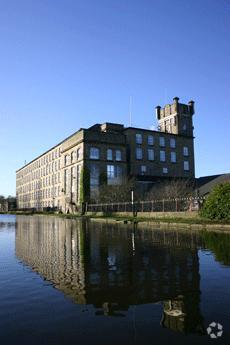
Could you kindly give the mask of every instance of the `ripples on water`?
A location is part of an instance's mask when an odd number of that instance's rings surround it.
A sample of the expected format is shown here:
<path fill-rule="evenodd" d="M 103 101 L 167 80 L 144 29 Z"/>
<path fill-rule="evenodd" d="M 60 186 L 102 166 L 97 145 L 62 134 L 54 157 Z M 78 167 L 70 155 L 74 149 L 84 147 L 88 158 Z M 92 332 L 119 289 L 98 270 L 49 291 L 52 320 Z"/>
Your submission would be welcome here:
<path fill-rule="evenodd" d="M 137 227 L 121 224 L 110 224 L 93 221 L 70 220 L 56 217 L 30 216 L 0 216 L 0 344 L 7 344 L 141 344 L 212 344 L 230 344 L 229 334 L 230 276 L 230 238 L 229 234 L 190 231 L 164 230 L 141 225 Z M 206 329 L 211 321 L 216 321 L 222 324 L 224 328 L 223 336 L 213 341 L 207 334 Z"/>

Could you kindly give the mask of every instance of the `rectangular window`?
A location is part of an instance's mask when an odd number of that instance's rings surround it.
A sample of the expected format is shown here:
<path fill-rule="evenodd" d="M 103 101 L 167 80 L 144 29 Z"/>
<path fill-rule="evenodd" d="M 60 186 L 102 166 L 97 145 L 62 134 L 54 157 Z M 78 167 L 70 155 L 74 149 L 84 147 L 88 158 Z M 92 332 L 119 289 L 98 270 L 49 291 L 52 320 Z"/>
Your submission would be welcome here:
<path fill-rule="evenodd" d="M 154 143 L 154 139 L 153 135 L 148 135 L 148 140 L 147 138 L 148 142 L 148 145 L 153 145 Z"/>
<path fill-rule="evenodd" d="M 115 153 L 115 157 L 116 161 L 121 161 L 121 150 L 116 150 Z"/>
<path fill-rule="evenodd" d="M 142 134 L 137 133 L 136 136 L 136 144 L 142 144 Z"/>
<path fill-rule="evenodd" d="M 166 146 L 165 145 L 165 138 L 163 137 L 159 137 L 159 145 L 162 147 Z"/>
<path fill-rule="evenodd" d="M 99 166 L 96 164 L 91 164 L 90 167 L 90 186 L 98 186 L 99 184 Z"/>
<path fill-rule="evenodd" d="M 71 152 L 71 163 L 73 163 L 75 159 L 75 152 L 73 152 L 75 151 Z"/>
<path fill-rule="evenodd" d="M 113 160 L 113 153 L 112 149 L 107 149 L 107 160 Z"/>
<path fill-rule="evenodd" d="M 165 162 L 166 158 L 165 155 L 165 151 L 160 151 L 160 160 L 161 162 Z"/>
<path fill-rule="evenodd" d="M 64 170 L 64 191 L 66 194 L 67 186 L 67 172 L 68 171 Z"/>
<path fill-rule="evenodd" d="M 68 156 L 66 154 L 64 157 L 64 166 L 66 166 L 68 161 Z M 49 170 L 49 172 L 50 172 L 50 171 Z"/>
<path fill-rule="evenodd" d="M 168 172 L 168 168 L 166 167 L 165 166 L 162 170 L 164 174 L 167 174 Z"/>
<path fill-rule="evenodd" d="M 141 165 L 141 175 L 143 175 L 147 172 L 147 168 L 146 165 Z"/>
<path fill-rule="evenodd" d="M 77 160 L 81 159 L 81 148 L 78 148 L 76 152 L 76 154 Z"/>
<path fill-rule="evenodd" d="M 92 163 L 91 165 L 90 163 L 90 197 L 91 199 L 96 201 L 98 197 L 99 189 L 99 175 L 100 171 L 99 170 L 99 166 L 96 164 Z"/>
<path fill-rule="evenodd" d="M 175 148 L 176 146 L 176 142 L 175 138 L 170 138 L 170 146 L 171 148 Z"/>
<path fill-rule="evenodd" d="M 107 165 L 107 178 L 109 179 L 113 179 L 115 176 L 115 169 L 114 165 Z"/>
<path fill-rule="evenodd" d="M 188 161 L 184 161 L 184 171 L 189 171 L 189 162 Z"/>
<path fill-rule="evenodd" d="M 148 160 L 149 160 L 153 161 L 154 159 L 154 150 L 152 149 L 148 149 Z"/>
<path fill-rule="evenodd" d="M 171 152 L 171 161 L 172 163 L 176 163 L 176 152 Z"/>
<path fill-rule="evenodd" d="M 136 148 L 136 159 L 140 160 L 144 157 L 143 156 L 142 148 Z"/>
<path fill-rule="evenodd" d="M 122 167 L 118 166 L 111 165 L 107 165 L 107 179 L 108 185 L 113 185 L 120 184 L 122 181 Z"/>
<path fill-rule="evenodd" d="M 184 146 L 183 149 L 183 154 L 184 156 L 188 156 L 189 155 L 189 151 L 187 146 Z"/>
<path fill-rule="evenodd" d="M 99 159 L 99 149 L 94 147 L 91 147 L 90 150 L 90 159 Z"/>

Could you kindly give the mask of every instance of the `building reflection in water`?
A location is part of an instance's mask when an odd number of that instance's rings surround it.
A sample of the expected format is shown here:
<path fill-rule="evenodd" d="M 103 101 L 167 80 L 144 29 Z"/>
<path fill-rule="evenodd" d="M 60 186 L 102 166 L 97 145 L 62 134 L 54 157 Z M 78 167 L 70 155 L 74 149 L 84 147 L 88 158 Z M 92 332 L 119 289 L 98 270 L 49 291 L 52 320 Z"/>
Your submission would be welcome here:
<path fill-rule="evenodd" d="M 200 310 L 200 286 L 199 263 L 197 248 L 201 245 L 198 233 L 133 228 L 125 225 L 65 219 L 56 217 L 19 216 L 16 223 L 16 254 L 19 259 L 36 271 L 45 279 L 51 282 L 67 296 L 71 297 L 77 304 L 92 304 L 95 308 L 95 315 L 125 316 L 129 306 L 162 302 L 163 307 L 161 325 L 176 331 L 187 333 L 203 333 L 203 322 Z"/>

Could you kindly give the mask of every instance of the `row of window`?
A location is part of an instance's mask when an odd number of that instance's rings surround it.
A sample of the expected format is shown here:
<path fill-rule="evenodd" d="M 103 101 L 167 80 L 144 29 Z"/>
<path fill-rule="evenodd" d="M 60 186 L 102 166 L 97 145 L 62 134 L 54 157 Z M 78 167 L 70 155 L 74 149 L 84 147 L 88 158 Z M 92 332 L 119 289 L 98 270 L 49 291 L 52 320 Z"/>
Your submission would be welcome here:
<path fill-rule="evenodd" d="M 37 169 L 38 169 L 44 165 L 46 165 L 51 162 L 51 161 L 60 157 L 61 155 L 60 148 L 57 149 L 49 153 L 32 163 L 27 167 L 21 171 L 17 173 L 17 178 L 21 178 Z"/>
<path fill-rule="evenodd" d="M 66 166 L 73 163 L 74 162 L 79 160 L 82 159 L 82 150 L 83 149 L 79 148 L 78 149 L 71 152 L 71 154 L 68 154 L 64 156 L 64 166 Z"/>
<path fill-rule="evenodd" d="M 61 188 L 59 185 L 58 187 L 54 187 L 45 189 L 41 191 L 39 191 L 28 193 L 25 195 L 19 196 L 19 201 L 23 201 L 24 202 L 32 200 L 41 199 L 41 198 L 43 199 L 52 198 L 56 197 L 61 196 Z"/>
<path fill-rule="evenodd" d="M 115 159 L 117 161 L 121 161 L 122 159 L 122 154 L 121 150 L 115 149 L 117 150 L 107 149 L 106 154 L 107 160 L 111 160 L 111 161 Z M 89 154 L 90 159 L 100 159 L 100 152 L 99 148 L 93 147 L 91 147 L 90 150 L 90 156 Z"/>
<path fill-rule="evenodd" d="M 106 168 L 107 176 L 107 184 L 111 185 L 113 184 L 117 184 L 121 183 L 123 174 L 123 170 L 121 166 L 118 165 L 108 164 Z M 99 166 L 96 164 L 91 164 L 90 167 L 90 185 L 93 186 L 99 186 L 99 182 L 100 170 Z"/>
<path fill-rule="evenodd" d="M 155 139 L 153 135 L 148 135 L 147 138 L 147 144 L 151 146 L 155 144 Z M 136 144 L 142 144 L 143 142 L 143 135 L 139 133 L 137 133 L 136 136 Z M 165 137 L 160 136 L 159 139 L 159 144 L 161 147 L 165 147 L 166 143 L 165 142 Z M 171 148 L 175 148 L 176 146 L 176 139 L 174 138 L 170 138 L 170 146 Z"/>
<path fill-rule="evenodd" d="M 42 179 L 41 181 L 35 181 L 18 187 L 18 192 L 21 193 L 25 193 L 32 190 L 36 190 L 41 188 L 43 187 L 50 186 L 56 184 L 61 183 L 61 177 L 60 172 L 58 173 L 53 175 Z"/>
<path fill-rule="evenodd" d="M 60 160 L 58 160 L 56 161 L 51 163 L 45 167 L 43 167 L 35 171 L 33 171 L 29 173 L 25 176 L 21 178 L 21 179 L 17 181 L 17 186 L 30 182 L 36 179 L 40 179 L 40 178 L 52 173 L 57 172 L 59 169 L 60 171 Z"/>
<path fill-rule="evenodd" d="M 19 207 L 22 208 L 39 208 L 54 207 L 58 207 L 56 208 L 61 209 L 60 200 L 55 200 L 53 201 L 48 201 L 38 202 L 36 201 L 32 202 L 28 201 L 26 202 L 22 201 L 19 203 Z"/>
<path fill-rule="evenodd" d="M 147 152 L 147 156 L 149 161 L 151 161 L 155 160 L 155 153 L 154 149 L 148 149 Z M 138 160 L 142 160 L 143 158 L 143 149 L 139 147 L 137 147 L 136 150 L 136 159 Z M 171 151 L 170 154 L 170 160 L 172 163 L 176 163 L 177 159 L 177 155 L 175 151 Z M 164 150 L 160 150 L 160 160 L 161 162 L 165 162 L 166 160 L 166 153 Z M 188 147 L 183 147 L 183 154 L 184 156 L 188 156 L 189 154 Z"/>
<path fill-rule="evenodd" d="M 147 167 L 146 165 L 141 165 L 140 167 L 140 171 L 141 175 L 145 175 L 147 172 L 148 174 Z M 184 161 L 183 163 L 184 171 L 189 171 L 189 161 Z M 169 173 L 168 172 L 168 167 L 163 167 L 162 169 L 162 173 L 165 174 Z"/>

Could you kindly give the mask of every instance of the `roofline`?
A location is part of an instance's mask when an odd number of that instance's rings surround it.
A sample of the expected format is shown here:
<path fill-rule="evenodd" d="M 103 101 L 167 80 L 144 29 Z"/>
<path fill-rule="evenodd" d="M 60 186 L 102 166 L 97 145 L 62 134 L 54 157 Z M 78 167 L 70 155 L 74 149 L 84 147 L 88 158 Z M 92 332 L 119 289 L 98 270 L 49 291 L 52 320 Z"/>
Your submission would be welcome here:
<path fill-rule="evenodd" d="M 57 144 L 38 156 L 28 163 L 22 167 L 16 170 L 16 173 L 23 169 L 35 161 L 43 156 L 57 147 L 62 144 L 76 134 L 82 130 L 85 130 L 85 128 L 81 128 L 75 132 Z"/>
<path fill-rule="evenodd" d="M 62 144 L 69 139 L 79 132 L 83 130 L 90 130 L 85 128 L 80 128 L 80 129 L 76 131 L 72 134 L 48 150 L 38 156 L 22 167 L 16 170 L 16 174 L 17 173 L 34 162 L 35 161 L 43 156 L 57 147 Z M 135 127 L 124 127 L 123 132 L 129 130 L 129 129 L 134 130 L 139 130 L 147 132 L 151 132 L 160 134 L 164 135 L 168 135 L 178 137 L 189 138 L 193 138 L 194 140 L 194 136 L 188 136 L 177 134 L 170 133 L 157 131 L 155 130 L 141 128 Z M 115 124 L 117 123 L 112 123 L 106 122 L 105 123 L 111 124 Z M 101 124 L 95 124 L 98 125 L 103 125 Z M 118 124 L 121 125 L 123 124 Z M 91 126 L 92 127 L 95 125 Z M 95 132 L 97 132 L 96 130 Z"/>
<path fill-rule="evenodd" d="M 125 131 L 130 129 L 135 130 L 139 130 L 147 132 L 152 132 L 164 135 L 171 135 L 177 137 L 190 138 L 194 138 L 192 139 L 196 138 L 194 136 L 190 136 L 179 134 L 170 133 L 166 132 L 163 132 L 155 130 L 141 128 L 135 127 L 125 127 L 124 130 Z"/>

